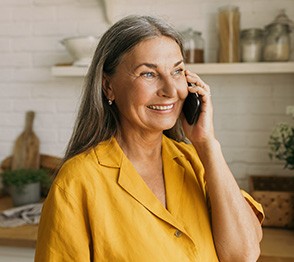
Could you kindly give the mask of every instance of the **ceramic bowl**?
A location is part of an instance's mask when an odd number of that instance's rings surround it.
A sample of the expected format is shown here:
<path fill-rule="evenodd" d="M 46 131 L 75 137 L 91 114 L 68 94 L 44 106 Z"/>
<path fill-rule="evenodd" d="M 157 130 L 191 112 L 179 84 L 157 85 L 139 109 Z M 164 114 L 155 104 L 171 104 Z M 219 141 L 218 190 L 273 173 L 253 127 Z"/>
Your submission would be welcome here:
<path fill-rule="evenodd" d="M 98 37 L 90 36 L 78 36 L 76 37 L 72 37 L 61 40 L 61 42 L 65 47 L 69 53 L 72 57 L 74 61 L 73 65 L 76 66 L 89 66 L 93 57 L 96 48 L 98 43 L 99 39 Z"/>

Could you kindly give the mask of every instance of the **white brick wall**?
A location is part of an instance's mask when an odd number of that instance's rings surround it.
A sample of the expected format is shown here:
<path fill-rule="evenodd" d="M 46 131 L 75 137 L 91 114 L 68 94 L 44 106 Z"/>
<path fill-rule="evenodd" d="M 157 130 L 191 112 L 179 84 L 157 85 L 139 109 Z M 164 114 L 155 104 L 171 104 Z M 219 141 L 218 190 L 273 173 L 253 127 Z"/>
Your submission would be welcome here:
<path fill-rule="evenodd" d="M 14 141 L 23 128 L 25 110 L 36 110 L 35 130 L 41 141 L 41 152 L 58 156 L 62 156 L 72 128 L 83 83 L 83 78 L 58 78 L 51 76 L 50 67 L 57 63 L 71 62 L 71 58 L 59 41 L 70 36 L 94 34 L 100 36 L 109 26 L 105 16 L 102 0 L 0 0 L 0 161 L 11 154 Z M 267 141 L 273 125 L 281 121 L 293 121 L 285 115 L 285 106 L 294 104 L 294 75 L 265 75 L 202 76 L 212 87 L 215 112 L 216 133 L 223 147 L 224 153 L 241 186 L 247 188 L 247 175 L 254 174 L 290 173 L 282 169 L 281 163 L 270 161 L 268 157 Z M 170 20 L 180 31 L 190 26 L 202 32 L 205 40 L 205 60 L 209 62 L 216 61 L 217 46 L 216 9 L 225 4 L 232 3 L 240 7 L 242 29 L 250 27 L 262 27 L 272 21 L 278 9 L 285 8 L 289 17 L 294 19 L 294 6 L 292 0 L 266 0 L 230 1 L 210 0 L 204 1 L 196 0 L 174 1 L 163 0 L 159 1 L 151 0 L 138 1 L 131 0 L 127 2 L 119 0 L 120 5 L 124 7 L 129 6 L 129 11 L 118 7 L 118 14 L 133 12 L 141 13 L 146 12 L 163 16 Z"/>

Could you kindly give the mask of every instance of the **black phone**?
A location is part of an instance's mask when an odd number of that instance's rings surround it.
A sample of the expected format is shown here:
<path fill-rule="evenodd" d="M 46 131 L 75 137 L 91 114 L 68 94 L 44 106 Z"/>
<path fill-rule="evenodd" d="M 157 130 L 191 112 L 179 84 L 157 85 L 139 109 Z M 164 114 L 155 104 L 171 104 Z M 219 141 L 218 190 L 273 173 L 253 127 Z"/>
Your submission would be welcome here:
<path fill-rule="evenodd" d="M 183 112 L 186 119 L 189 125 L 194 125 L 197 121 L 201 111 L 201 99 L 199 95 L 198 94 L 189 92 L 189 93 L 184 102 L 183 107 Z"/>

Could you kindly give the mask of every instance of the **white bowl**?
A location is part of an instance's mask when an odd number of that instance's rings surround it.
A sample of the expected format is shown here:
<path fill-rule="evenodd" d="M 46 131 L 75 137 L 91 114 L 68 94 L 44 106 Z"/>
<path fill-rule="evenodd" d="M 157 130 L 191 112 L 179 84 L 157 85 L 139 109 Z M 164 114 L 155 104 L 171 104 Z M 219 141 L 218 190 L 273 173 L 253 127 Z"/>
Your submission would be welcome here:
<path fill-rule="evenodd" d="M 67 50 L 74 60 L 73 66 L 89 66 L 93 57 L 96 48 L 98 43 L 99 39 L 98 37 L 90 36 L 78 36 L 76 37 L 72 37 L 61 40 L 61 43 L 65 46 Z"/>

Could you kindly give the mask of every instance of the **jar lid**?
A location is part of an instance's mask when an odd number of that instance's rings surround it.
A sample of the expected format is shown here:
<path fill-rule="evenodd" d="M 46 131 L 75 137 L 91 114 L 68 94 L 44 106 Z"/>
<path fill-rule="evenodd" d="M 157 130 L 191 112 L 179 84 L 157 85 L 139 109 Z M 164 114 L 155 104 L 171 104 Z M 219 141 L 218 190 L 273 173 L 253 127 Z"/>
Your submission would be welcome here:
<path fill-rule="evenodd" d="M 243 29 L 241 32 L 241 37 L 245 36 L 258 37 L 263 35 L 263 30 L 259 28 L 250 28 L 248 29 Z"/>
<path fill-rule="evenodd" d="M 188 29 L 180 33 L 184 36 L 193 36 L 194 34 L 199 35 L 203 34 L 199 31 L 191 29 L 193 28 L 188 28 Z"/>
<path fill-rule="evenodd" d="M 181 32 L 181 34 L 185 36 L 190 35 L 194 34 L 193 33 L 193 29 L 189 27 L 189 28 Z"/>
<path fill-rule="evenodd" d="M 294 25 L 293 21 L 289 19 L 289 18 L 286 14 L 285 9 L 281 9 L 276 17 L 273 22 L 266 26 L 266 29 L 273 25 L 280 25 L 287 26 L 290 32 L 291 31 L 294 29 Z"/>
<path fill-rule="evenodd" d="M 199 31 L 194 30 L 193 33 L 195 35 L 200 35 L 203 34 Z"/>

